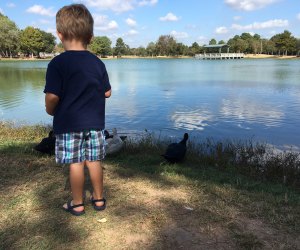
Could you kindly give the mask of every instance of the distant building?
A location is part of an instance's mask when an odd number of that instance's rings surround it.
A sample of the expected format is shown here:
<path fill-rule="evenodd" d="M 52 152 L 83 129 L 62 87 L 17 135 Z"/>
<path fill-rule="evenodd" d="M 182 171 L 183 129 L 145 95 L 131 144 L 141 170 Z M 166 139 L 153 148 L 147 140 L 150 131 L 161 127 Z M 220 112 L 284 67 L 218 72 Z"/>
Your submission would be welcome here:
<path fill-rule="evenodd" d="M 231 47 L 227 44 L 218 44 L 216 45 L 204 45 L 203 47 L 205 50 L 205 54 L 206 52 L 206 48 L 207 50 L 207 52 L 214 51 L 214 53 L 217 49 L 219 53 L 222 53 L 222 48 L 224 53 L 224 48 L 226 51 L 226 53 L 229 53 L 229 48 Z"/>
<path fill-rule="evenodd" d="M 196 54 L 195 57 L 197 59 L 205 59 L 210 60 L 221 59 L 239 59 L 244 58 L 244 53 L 229 53 L 229 48 L 231 47 L 227 44 L 218 44 L 216 45 L 205 45 L 203 46 L 204 50 L 204 53 L 202 54 Z M 225 53 L 224 51 L 225 49 L 226 51 Z"/>

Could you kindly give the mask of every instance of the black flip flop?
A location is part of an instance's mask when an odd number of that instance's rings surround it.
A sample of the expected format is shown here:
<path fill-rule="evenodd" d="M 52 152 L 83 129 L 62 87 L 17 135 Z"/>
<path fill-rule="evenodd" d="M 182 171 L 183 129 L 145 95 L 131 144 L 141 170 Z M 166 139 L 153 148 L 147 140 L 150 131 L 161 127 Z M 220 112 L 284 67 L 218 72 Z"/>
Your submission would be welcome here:
<path fill-rule="evenodd" d="M 85 211 L 84 210 L 79 212 L 74 210 L 74 208 L 84 206 L 84 204 L 83 203 L 75 205 L 71 205 L 71 202 L 73 201 L 68 201 L 67 204 L 67 208 L 64 208 L 63 206 L 63 208 L 65 211 L 70 213 L 75 216 L 80 216 L 84 214 L 85 214 Z"/>
<path fill-rule="evenodd" d="M 91 198 L 92 199 L 90 199 L 93 206 L 96 211 L 101 211 L 105 209 L 106 207 L 106 200 L 105 198 L 99 199 L 94 199 L 92 195 Z M 97 206 L 96 203 L 97 202 L 103 202 L 105 203 L 101 206 Z"/>

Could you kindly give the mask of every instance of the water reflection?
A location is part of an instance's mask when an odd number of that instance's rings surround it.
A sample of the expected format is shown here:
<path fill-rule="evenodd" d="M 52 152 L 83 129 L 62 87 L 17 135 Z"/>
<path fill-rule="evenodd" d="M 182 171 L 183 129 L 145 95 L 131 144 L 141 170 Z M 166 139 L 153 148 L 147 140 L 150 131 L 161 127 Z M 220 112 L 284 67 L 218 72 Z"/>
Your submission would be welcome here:
<path fill-rule="evenodd" d="M 44 85 L 46 68 L 47 62 L 5 62 L 0 64 L 0 85 L 1 89 L 0 96 L 0 119 L 8 120 L 21 121 L 24 123 L 31 123 L 43 122 L 51 120 L 44 112 L 44 96 L 42 92 Z"/>
<path fill-rule="evenodd" d="M 197 109 L 198 110 L 182 111 L 175 111 L 173 115 L 172 113 L 171 119 L 174 123 L 174 127 L 178 129 L 191 130 L 204 130 L 204 127 L 208 126 L 208 122 L 213 120 L 213 115 L 209 111 Z"/>
<path fill-rule="evenodd" d="M 245 98 L 242 99 L 230 100 L 225 100 L 227 99 L 222 100 L 222 107 L 220 111 L 222 115 L 225 119 L 232 120 L 237 120 L 246 122 L 251 123 L 259 123 L 265 126 L 281 126 L 284 116 L 284 112 L 273 106 L 271 106 L 265 103 L 260 103 L 254 102 Z"/>
<path fill-rule="evenodd" d="M 188 130 L 191 134 L 200 131 L 202 137 L 234 138 L 242 138 L 254 136 L 258 139 L 269 141 L 274 144 L 300 146 L 300 135 L 298 128 L 300 121 L 300 60 L 236 60 L 217 61 L 181 60 L 120 60 L 105 60 L 113 91 L 112 97 L 107 100 L 107 128 L 117 127 L 122 132 L 142 131 L 146 129 L 150 131 L 161 131 L 175 135 L 182 136 L 183 131 Z M 46 69 L 48 62 L 44 61 L 35 62 L 0 62 L 0 119 L 5 120 L 27 121 L 29 123 L 52 123 L 52 118 L 45 113 L 43 89 Z"/>

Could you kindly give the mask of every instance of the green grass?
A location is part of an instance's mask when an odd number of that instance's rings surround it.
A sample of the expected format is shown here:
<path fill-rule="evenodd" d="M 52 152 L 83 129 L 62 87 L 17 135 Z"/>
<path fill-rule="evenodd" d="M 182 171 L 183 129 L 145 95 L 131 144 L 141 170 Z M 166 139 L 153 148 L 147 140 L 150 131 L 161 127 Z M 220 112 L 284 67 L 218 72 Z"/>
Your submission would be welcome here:
<path fill-rule="evenodd" d="M 86 205 L 86 214 L 79 218 L 73 217 L 62 210 L 61 206 L 70 196 L 69 191 L 64 190 L 67 177 L 66 168 L 55 164 L 54 157 L 39 154 L 31 148 L 48 134 L 49 129 L 42 126 L 25 126 L 19 127 L 2 123 L 0 127 L 0 206 L 1 210 L 0 223 L 0 249 L 60 249 L 64 248 L 97 249 L 180 249 L 180 245 L 187 249 L 199 248 L 206 249 L 298 249 L 300 240 L 300 195 L 298 186 L 290 183 L 283 184 L 281 180 L 270 180 L 258 176 L 229 161 L 220 159 L 232 159 L 226 145 L 211 142 L 207 150 L 208 142 L 199 146 L 190 143 L 188 153 L 184 162 L 172 165 L 166 163 L 160 155 L 164 150 L 168 141 L 155 139 L 150 134 L 137 141 L 128 141 L 123 151 L 117 155 L 107 157 L 104 163 L 105 171 L 105 193 L 108 200 L 108 209 L 101 213 L 95 212 L 90 205 Z M 107 218 L 107 223 L 96 222 L 102 218 Z M 253 146 L 249 152 L 255 151 Z"/>

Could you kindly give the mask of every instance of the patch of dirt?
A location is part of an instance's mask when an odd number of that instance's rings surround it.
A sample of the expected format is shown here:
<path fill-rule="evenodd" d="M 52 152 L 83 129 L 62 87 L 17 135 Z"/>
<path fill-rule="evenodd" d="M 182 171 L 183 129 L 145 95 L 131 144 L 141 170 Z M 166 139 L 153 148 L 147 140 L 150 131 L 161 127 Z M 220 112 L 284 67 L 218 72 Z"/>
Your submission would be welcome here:
<path fill-rule="evenodd" d="M 262 246 L 266 249 L 300 249 L 300 235 L 290 235 L 283 233 L 283 232 L 268 225 L 261 220 L 251 218 L 241 217 L 236 219 L 234 223 L 240 231 L 244 234 L 252 235 L 256 237 L 257 241 L 261 243 Z"/>
<path fill-rule="evenodd" d="M 199 229 L 187 227 L 188 228 L 177 227 L 179 226 L 175 224 L 171 224 L 162 228 L 161 233 L 164 239 L 165 239 L 163 243 L 165 248 L 170 249 L 205 249 L 209 250 L 218 249 L 235 249 L 235 244 L 230 239 L 225 231 L 220 228 L 216 229 L 212 233 L 208 234 L 203 232 L 200 232 Z"/>

